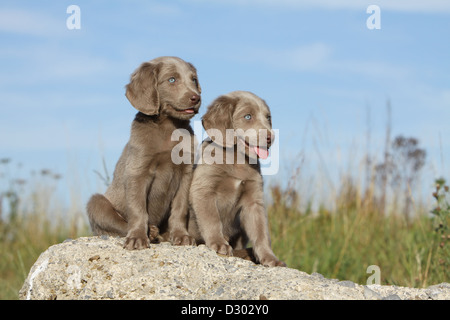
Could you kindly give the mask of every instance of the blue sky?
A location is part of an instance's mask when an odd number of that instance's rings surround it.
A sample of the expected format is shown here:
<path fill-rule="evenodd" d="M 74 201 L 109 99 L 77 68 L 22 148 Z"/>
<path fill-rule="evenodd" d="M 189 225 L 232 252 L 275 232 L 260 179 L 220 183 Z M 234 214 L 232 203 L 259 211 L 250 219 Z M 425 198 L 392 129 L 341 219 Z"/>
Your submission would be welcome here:
<path fill-rule="evenodd" d="M 103 156 L 111 173 L 129 136 L 130 124 L 136 112 L 124 97 L 124 88 L 132 72 L 140 63 L 162 55 L 175 55 L 193 63 L 197 68 L 203 92 L 201 113 L 193 119 L 199 120 L 209 103 L 218 95 L 235 90 L 251 90 L 266 100 L 271 108 L 274 128 L 280 129 L 279 141 L 281 165 L 279 179 L 285 179 L 301 159 L 305 162 L 305 170 L 334 170 L 354 165 L 356 169 L 367 149 L 366 134 L 370 130 L 371 154 L 381 159 L 387 118 L 386 103 L 389 99 L 392 107 L 392 137 L 399 134 L 416 137 L 427 151 L 428 185 L 438 175 L 449 176 L 450 140 L 450 1 L 428 1 L 286 0 L 209 1 L 205 0 L 179 1 L 72 1 L 1 1 L 0 6 L 0 158 L 9 158 L 22 165 L 17 174 L 26 176 L 29 171 L 47 168 L 64 176 L 61 193 L 77 187 L 83 202 L 92 192 L 105 190 L 92 171 L 101 170 Z M 67 6 L 77 4 L 81 10 L 81 30 L 70 30 L 66 28 Z M 381 30 L 369 30 L 365 23 L 370 16 L 365 9 L 373 3 L 381 8 Z"/>

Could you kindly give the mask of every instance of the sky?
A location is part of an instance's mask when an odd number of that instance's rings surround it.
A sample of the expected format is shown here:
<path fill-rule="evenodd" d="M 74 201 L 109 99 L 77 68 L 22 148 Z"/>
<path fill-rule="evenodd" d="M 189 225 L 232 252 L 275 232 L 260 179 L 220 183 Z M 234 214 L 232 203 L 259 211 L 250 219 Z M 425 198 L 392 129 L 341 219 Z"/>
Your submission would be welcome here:
<path fill-rule="evenodd" d="M 341 168 L 359 168 L 359 162 L 367 152 L 381 161 L 388 118 L 387 103 L 391 105 L 391 136 L 402 135 L 419 139 L 421 147 L 427 151 L 426 188 L 439 176 L 449 176 L 450 138 L 450 2 L 443 0 L 418 1 L 312 0 L 259 0 L 89 1 L 21 1 L 0 1 L 0 159 L 10 158 L 8 177 L 27 178 L 31 171 L 46 169 L 61 175 L 60 192 L 67 195 L 75 189 L 82 203 L 94 192 L 102 192 L 106 189 L 93 170 L 103 172 L 103 158 L 110 175 L 129 137 L 130 125 L 136 111 L 127 101 L 124 88 L 131 74 L 142 62 L 164 55 L 176 56 L 195 64 L 203 91 L 201 112 L 192 121 L 199 121 L 208 106 L 217 96 L 236 90 L 251 91 L 265 99 L 272 111 L 273 127 L 279 130 L 279 174 L 267 178 L 287 180 L 301 162 L 303 171 L 323 171 L 335 178 Z M 71 20 L 72 11 L 66 12 L 70 4 L 80 7 L 80 28 L 68 29 L 67 19 Z M 380 29 L 369 29 L 366 23 L 373 13 L 366 10 L 371 5 L 378 5 Z M 3 188 L 7 181 L 3 172 Z"/>

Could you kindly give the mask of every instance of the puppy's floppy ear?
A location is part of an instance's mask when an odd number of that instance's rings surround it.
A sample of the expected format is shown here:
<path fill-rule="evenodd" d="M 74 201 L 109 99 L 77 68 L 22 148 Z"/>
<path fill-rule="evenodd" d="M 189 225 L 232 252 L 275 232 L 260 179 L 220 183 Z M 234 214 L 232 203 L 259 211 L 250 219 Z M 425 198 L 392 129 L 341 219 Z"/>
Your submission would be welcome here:
<path fill-rule="evenodd" d="M 199 82 L 198 81 L 197 70 L 193 64 L 189 62 L 187 63 L 195 74 L 197 79 L 196 86 L 197 84 L 197 88 L 200 94 L 201 94 L 202 90 Z"/>
<path fill-rule="evenodd" d="M 160 65 L 148 62 L 143 62 L 134 72 L 131 76 L 130 82 L 126 87 L 126 96 L 132 105 L 141 112 L 147 115 L 155 115 L 159 114 L 160 101 L 159 100 L 159 94 L 157 88 L 157 82 Z"/>
<path fill-rule="evenodd" d="M 232 147 L 236 142 L 236 138 L 234 134 L 234 127 L 232 118 L 238 100 L 225 95 L 217 98 L 208 108 L 207 112 L 202 118 L 202 125 L 211 139 L 218 144 L 225 147 Z"/>

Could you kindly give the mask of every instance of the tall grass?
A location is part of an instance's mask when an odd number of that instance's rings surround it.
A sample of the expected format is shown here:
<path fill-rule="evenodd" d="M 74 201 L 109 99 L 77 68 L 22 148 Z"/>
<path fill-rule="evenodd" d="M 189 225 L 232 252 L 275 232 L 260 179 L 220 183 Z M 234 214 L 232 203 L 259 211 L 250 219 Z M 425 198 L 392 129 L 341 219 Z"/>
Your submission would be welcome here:
<path fill-rule="evenodd" d="M 397 149 L 386 147 L 382 161 L 378 163 L 365 154 L 365 170 L 345 173 L 329 195 L 319 195 L 314 191 L 305 192 L 297 188 L 295 183 L 302 172 L 303 159 L 298 165 L 286 186 L 275 183 L 268 190 L 268 212 L 274 253 L 292 268 L 296 268 L 309 273 L 318 272 L 329 278 L 336 278 L 365 284 L 370 274 L 365 272 L 370 265 L 379 266 L 381 273 L 381 284 L 417 287 L 425 287 L 433 284 L 450 281 L 450 220 L 449 189 L 443 179 L 436 181 L 436 188 L 431 191 L 435 204 L 425 204 L 411 196 L 419 185 L 418 174 L 424 161 L 424 155 L 414 139 L 403 138 L 397 141 Z M 60 177 L 49 170 L 42 170 L 25 179 L 13 175 L 8 158 L 0 161 L 0 299 L 15 299 L 31 267 L 41 253 L 50 246 L 66 239 L 90 235 L 83 203 L 76 203 L 69 209 L 62 205 L 56 189 Z M 299 183 L 308 186 L 310 179 Z"/>
<path fill-rule="evenodd" d="M 365 285 L 370 275 L 366 271 L 369 266 L 376 265 L 381 269 L 381 284 L 416 287 L 425 287 L 429 285 L 450 281 L 450 234 L 449 230 L 450 208 L 437 202 L 434 211 L 439 208 L 440 216 L 430 217 L 430 209 L 418 207 L 413 218 L 394 212 L 385 212 L 372 192 L 363 192 L 357 188 L 349 178 L 340 187 L 341 189 L 331 206 L 336 209 L 329 211 L 330 204 L 321 203 L 315 212 L 309 204 L 302 206 L 300 196 L 292 189 L 283 189 L 277 185 L 271 187 L 272 202 L 268 208 L 273 248 L 278 257 L 286 262 L 289 267 L 296 268 L 309 273 L 318 272 L 329 278 L 337 278 L 343 280 L 349 280 Z M 449 194 L 440 194 L 439 200 L 442 204 Z"/>
<path fill-rule="evenodd" d="M 42 252 L 50 246 L 61 242 L 68 238 L 76 238 L 90 233 L 82 213 L 79 209 L 65 208 L 57 197 L 56 188 L 60 176 L 46 169 L 39 172 L 35 172 L 25 179 L 11 176 L 11 168 L 8 159 L 0 159 L 2 166 L 0 172 L 2 190 L 0 190 L 0 299 L 18 299 L 18 293 L 32 266 Z"/>
<path fill-rule="evenodd" d="M 450 222 L 449 191 L 444 179 L 437 179 L 433 190 L 433 181 L 421 181 L 422 171 L 426 162 L 426 151 L 420 148 L 418 138 L 391 135 L 391 109 L 389 101 L 387 107 L 387 118 L 384 147 L 377 151 L 371 150 L 371 133 L 369 128 L 366 135 L 366 152 L 360 157 L 355 157 L 357 148 L 350 150 L 346 169 L 341 170 L 338 183 L 332 178 L 314 137 L 314 149 L 317 153 L 319 166 L 313 173 L 320 177 L 307 179 L 303 172 L 305 163 L 304 159 L 297 164 L 289 181 L 284 185 L 277 183 L 270 185 L 268 211 L 274 252 L 291 267 L 311 273 L 318 272 L 327 277 L 349 280 L 365 285 L 371 273 L 367 273 L 367 268 L 372 265 L 379 266 L 381 273 L 381 284 L 417 287 L 425 287 L 431 284 L 450 281 Z M 433 194 L 434 203 L 423 202 L 423 188 L 428 185 L 427 194 Z M 325 181 L 329 188 L 321 192 L 315 192 Z M 316 135 L 322 136 L 318 127 Z"/>

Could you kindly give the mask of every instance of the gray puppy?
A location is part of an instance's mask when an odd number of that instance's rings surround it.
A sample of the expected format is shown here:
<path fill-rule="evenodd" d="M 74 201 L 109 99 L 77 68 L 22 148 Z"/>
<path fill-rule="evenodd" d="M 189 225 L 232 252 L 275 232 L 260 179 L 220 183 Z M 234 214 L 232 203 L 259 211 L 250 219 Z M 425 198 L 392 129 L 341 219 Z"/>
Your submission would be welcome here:
<path fill-rule="evenodd" d="M 115 168 L 113 181 L 104 195 L 98 194 L 93 195 L 86 206 L 91 226 L 95 235 L 107 234 L 126 237 L 124 249 L 142 249 L 148 247 L 150 242 L 159 232 L 166 233 L 173 244 L 191 245 L 196 241 L 188 234 L 187 225 L 189 187 L 192 179 L 193 161 L 195 142 L 193 131 L 190 125 L 190 119 L 198 112 L 201 102 L 201 91 L 195 67 L 179 58 L 173 57 L 160 57 L 142 64 L 132 75 L 130 82 L 126 87 L 126 96 L 132 105 L 139 111 L 132 124 L 130 138 Z M 191 141 L 192 161 L 188 164 L 174 164 L 171 157 L 172 148 L 179 143 L 170 139 L 175 129 L 182 129 L 190 135 L 185 141 Z"/>
<path fill-rule="evenodd" d="M 218 97 L 209 107 L 202 119 L 204 127 L 210 138 L 202 142 L 202 162 L 195 168 L 190 193 L 190 201 L 191 209 L 189 225 L 189 232 L 196 239 L 197 243 L 204 243 L 218 253 L 226 255 L 240 255 L 247 252 L 246 247 L 249 239 L 253 246 L 253 253 L 257 261 L 266 266 L 285 266 L 284 262 L 278 260 L 271 248 L 267 213 L 264 206 L 263 193 L 263 182 L 260 169 L 259 158 L 266 158 L 274 137 L 272 128 L 270 111 L 265 101 L 250 92 L 237 91 Z"/>

